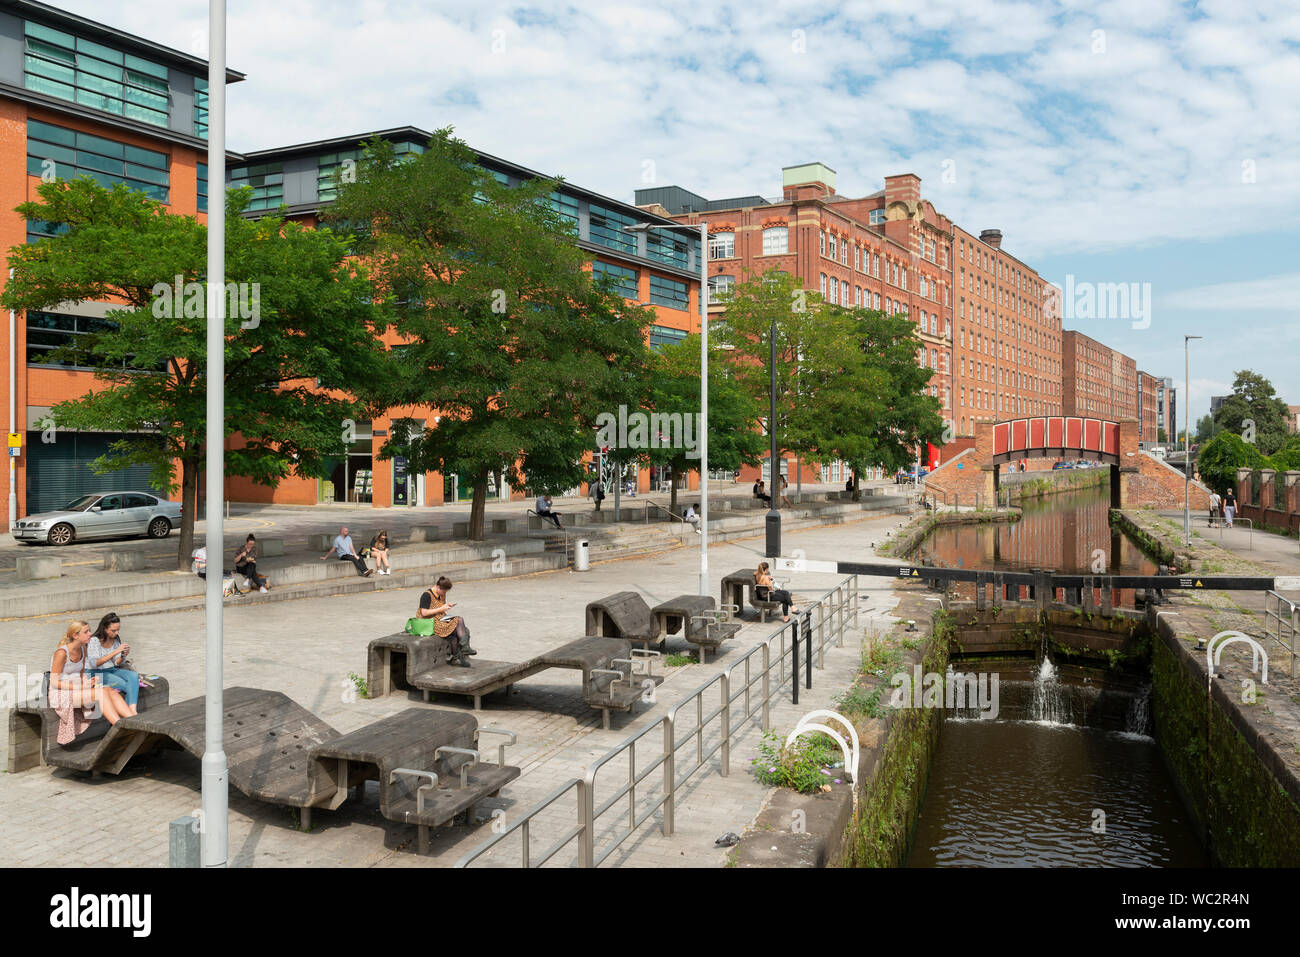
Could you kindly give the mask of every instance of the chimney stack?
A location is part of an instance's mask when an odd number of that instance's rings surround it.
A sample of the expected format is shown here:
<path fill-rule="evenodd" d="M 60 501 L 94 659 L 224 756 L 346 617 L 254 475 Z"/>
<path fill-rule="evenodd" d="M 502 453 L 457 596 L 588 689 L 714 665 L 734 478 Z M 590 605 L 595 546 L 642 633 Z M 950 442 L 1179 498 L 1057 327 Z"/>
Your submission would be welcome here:
<path fill-rule="evenodd" d="M 1000 249 L 1002 238 L 1002 232 L 998 229 L 986 229 L 981 232 L 979 237 L 980 241 L 996 249 Z"/>

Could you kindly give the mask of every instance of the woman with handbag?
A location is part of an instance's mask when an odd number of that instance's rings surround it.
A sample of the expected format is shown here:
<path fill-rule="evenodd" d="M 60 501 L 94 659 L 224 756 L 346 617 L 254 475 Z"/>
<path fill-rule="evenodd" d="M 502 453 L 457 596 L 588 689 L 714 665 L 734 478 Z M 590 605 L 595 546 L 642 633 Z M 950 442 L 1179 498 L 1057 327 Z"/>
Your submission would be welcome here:
<path fill-rule="evenodd" d="M 87 646 L 86 673 L 100 678 L 104 686 L 119 691 L 133 712 L 138 700 L 140 687 L 139 674 L 128 667 L 129 644 L 119 640 L 120 618 L 111 612 L 102 617 Z"/>
<path fill-rule="evenodd" d="M 470 634 L 463 618 L 458 616 L 448 618 L 443 616 L 455 606 L 447 600 L 447 594 L 454 585 L 446 576 L 440 576 L 434 586 L 428 589 L 422 594 L 417 614 L 419 620 L 432 620 L 434 636 L 451 639 L 451 663 L 460 667 L 471 667 L 465 656 L 478 654 L 470 645 Z"/>

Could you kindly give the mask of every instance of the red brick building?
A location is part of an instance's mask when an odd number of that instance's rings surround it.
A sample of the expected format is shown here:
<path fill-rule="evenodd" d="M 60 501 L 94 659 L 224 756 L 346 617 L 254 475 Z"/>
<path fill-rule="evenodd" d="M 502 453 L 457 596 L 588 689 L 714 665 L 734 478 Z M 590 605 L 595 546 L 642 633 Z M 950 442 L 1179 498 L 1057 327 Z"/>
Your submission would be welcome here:
<path fill-rule="evenodd" d="M 726 291 L 748 276 L 776 268 L 798 277 L 828 302 L 849 306 L 863 306 L 908 315 L 916 322 L 921 342 L 917 360 L 932 372 L 928 389 L 941 403 L 944 419 L 952 419 L 952 223 L 920 196 L 920 179 L 912 173 L 886 177 L 884 190 L 857 199 L 836 194 L 836 172 L 820 162 L 783 168 L 783 192 L 779 200 L 750 196 L 709 201 L 677 186 L 636 191 L 636 203 L 643 209 L 686 223 L 708 222 L 710 231 L 709 282 L 717 313 L 724 311 Z M 806 463 L 804 481 L 840 481 L 840 463 L 825 463 L 822 473 Z M 782 462 L 782 473 L 792 476 L 791 463 Z"/>
<path fill-rule="evenodd" d="M 1139 442 L 1145 444 L 1158 442 L 1157 421 L 1157 388 L 1158 378 L 1140 370 L 1137 374 L 1136 396 L 1138 404 Z"/>
<path fill-rule="evenodd" d="M 995 229 L 982 230 L 978 238 L 960 227 L 953 228 L 956 257 L 954 264 L 957 330 L 954 345 L 956 364 L 956 434 L 972 435 L 976 421 L 997 421 L 1025 415 L 1050 415 L 1062 413 L 1061 324 L 1058 311 L 1046 307 L 1045 282 L 1036 271 L 1001 249 L 1002 233 Z"/>
<path fill-rule="evenodd" d="M 1063 414 L 1097 417 L 1113 420 L 1124 419 L 1138 419 L 1138 386 L 1135 360 L 1079 332 L 1066 330 L 1062 338 L 1062 370 Z"/>

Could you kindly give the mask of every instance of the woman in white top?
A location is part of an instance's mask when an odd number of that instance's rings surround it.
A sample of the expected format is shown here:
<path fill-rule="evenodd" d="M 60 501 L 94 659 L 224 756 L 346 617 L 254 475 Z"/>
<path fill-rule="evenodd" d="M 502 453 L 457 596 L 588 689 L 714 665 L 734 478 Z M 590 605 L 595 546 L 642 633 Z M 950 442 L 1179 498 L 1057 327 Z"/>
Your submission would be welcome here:
<path fill-rule="evenodd" d="M 96 676 L 86 676 L 87 648 L 92 633 L 87 622 L 78 620 L 70 624 L 52 659 L 49 690 L 49 706 L 58 714 L 60 721 L 56 740 L 61 746 L 70 743 L 93 722 L 95 708 L 99 709 L 112 725 L 122 718 L 135 715 L 137 710 L 128 704 L 116 689 L 104 686 Z"/>

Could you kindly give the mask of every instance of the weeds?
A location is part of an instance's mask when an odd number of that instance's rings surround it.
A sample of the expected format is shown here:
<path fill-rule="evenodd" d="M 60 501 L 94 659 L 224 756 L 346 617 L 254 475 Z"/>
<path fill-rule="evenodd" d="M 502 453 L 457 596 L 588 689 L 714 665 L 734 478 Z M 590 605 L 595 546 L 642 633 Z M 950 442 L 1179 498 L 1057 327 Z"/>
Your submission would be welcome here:
<path fill-rule="evenodd" d="M 838 745 L 828 736 L 821 733 L 805 735 L 785 747 L 783 737 L 774 731 L 767 731 L 759 747 L 759 757 L 752 759 L 755 776 L 764 785 L 791 788 L 801 793 L 815 793 L 834 782 L 842 780 L 842 770 L 832 767 L 843 760 L 843 754 Z"/>

